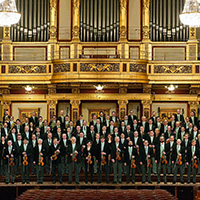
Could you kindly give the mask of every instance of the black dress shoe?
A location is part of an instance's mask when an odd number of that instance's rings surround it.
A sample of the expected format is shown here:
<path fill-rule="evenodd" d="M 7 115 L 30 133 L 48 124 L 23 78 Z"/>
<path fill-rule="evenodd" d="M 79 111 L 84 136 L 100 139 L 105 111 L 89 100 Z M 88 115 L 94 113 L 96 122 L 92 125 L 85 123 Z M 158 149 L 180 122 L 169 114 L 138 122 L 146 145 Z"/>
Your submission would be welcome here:
<path fill-rule="evenodd" d="M 160 181 L 157 181 L 157 184 L 160 184 Z"/>
<path fill-rule="evenodd" d="M 145 184 L 145 181 L 142 181 L 142 184 Z"/>
<path fill-rule="evenodd" d="M 135 181 L 132 181 L 132 184 L 135 184 Z"/>
<path fill-rule="evenodd" d="M 150 184 L 152 184 L 152 181 L 147 182 Z"/>
<path fill-rule="evenodd" d="M 6 182 L 7 185 L 9 182 Z"/>
<path fill-rule="evenodd" d="M 176 184 L 176 181 L 171 182 L 174 184 Z"/>
<path fill-rule="evenodd" d="M 190 184 L 190 181 L 187 181 L 187 184 Z"/>
<path fill-rule="evenodd" d="M 85 181 L 85 184 L 88 184 L 88 181 Z"/>
<path fill-rule="evenodd" d="M 79 184 L 79 182 L 77 181 L 74 183 Z"/>
<path fill-rule="evenodd" d="M 107 181 L 105 182 L 108 184 L 111 182 Z"/>
<path fill-rule="evenodd" d="M 196 181 L 193 181 L 193 184 L 196 184 Z"/>
<path fill-rule="evenodd" d="M 123 183 L 121 182 L 123 181 L 119 181 L 119 184 Z"/>
<path fill-rule="evenodd" d="M 57 183 L 55 182 L 57 181 L 53 181 L 53 184 Z"/>
<path fill-rule="evenodd" d="M 37 180 L 37 184 L 40 184 L 39 180 L 38 182 Z"/>
<path fill-rule="evenodd" d="M 117 184 L 116 180 L 115 182 L 114 180 L 113 184 Z"/>
<path fill-rule="evenodd" d="M 129 184 L 130 182 L 131 181 L 127 181 L 126 184 Z"/>
<path fill-rule="evenodd" d="M 25 183 L 29 184 L 31 182 L 28 181 Z"/>
<path fill-rule="evenodd" d="M 93 181 L 91 181 L 91 184 L 93 184 Z"/>
<path fill-rule="evenodd" d="M 22 184 L 25 184 L 25 181 L 22 181 Z"/>
<path fill-rule="evenodd" d="M 14 181 L 13 181 L 10 183 L 14 184 Z"/>
<path fill-rule="evenodd" d="M 71 184 L 73 182 L 69 181 L 68 180 L 68 184 Z"/>
<path fill-rule="evenodd" d="M 184 181 L 181 181 L 181 184 L 184 184 Z"/>
<path fill-rule="evenodd" d="M 100 181 L 96 182 L 99 184 L 102 182 Z"/>
<path fill-rule="evenodd" d="M 167 184 L 167 181 L 165 181 L 164 184 Z"/>
<path fill-rule="evenodd" d="M 63 181 L 59 181 L 60 184 L 63 184 Z"/>

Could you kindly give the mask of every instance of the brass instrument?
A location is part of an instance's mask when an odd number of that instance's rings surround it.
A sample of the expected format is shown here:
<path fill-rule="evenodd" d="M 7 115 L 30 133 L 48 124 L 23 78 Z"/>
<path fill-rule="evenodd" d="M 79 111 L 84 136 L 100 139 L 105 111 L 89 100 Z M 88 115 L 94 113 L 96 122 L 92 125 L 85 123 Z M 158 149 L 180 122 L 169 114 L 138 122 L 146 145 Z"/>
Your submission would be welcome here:
<path fill-rule="evenodd" d="M 5 121 L 9 122 L 10 120 L 8 116 L 9 115 L 5 116 Z"/>
<path fill-rule="evenodd" d="M 56 121 L 52 121 L 51 125 L 50 126 L 51 130 L 52 129 L 56 126 Z"/>
<path fill-rule="evenodd" d="M 11 129 L 13 129 L 16 125 L 15 121 L 13 124 L 12 122 Z"/>

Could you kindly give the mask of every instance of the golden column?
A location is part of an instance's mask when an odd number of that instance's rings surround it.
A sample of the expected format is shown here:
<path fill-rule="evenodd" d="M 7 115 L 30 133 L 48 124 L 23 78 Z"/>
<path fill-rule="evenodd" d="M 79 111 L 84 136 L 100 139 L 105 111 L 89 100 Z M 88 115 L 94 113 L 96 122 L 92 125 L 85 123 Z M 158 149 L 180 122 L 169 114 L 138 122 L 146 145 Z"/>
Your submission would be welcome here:
<path fill-rule="evenodd" d="M 121 58 L 128 58 L 129 54 L 128 52 L 127 35 L 127 5 L 128 1 L 126 0 L 120 0 L 120 38 L 119 40 L 120 44 L 118 46 L 118 50 Z"/>
<path fill-rule="evenodd" d="M 59 46 L 57 44 L 57 18 L 58 14 L 57 12 L 58 0 L 50 0 L 50 36 L 48 48 L 48 60 L 57 59 L 59 59 Z"/>
<path fill-rule="evenodd" d="M 196 113 L 194 114 L 197 114 L 199 102 L 197 101 L 189 101 L 188 103 L 190 106 L 190 113 L 192 111 Z"/>
<path fill-rule="evenodd" d="M 149 20 L 149 14 L 150 0 L 142 0 L 142 39 L 141 52 L 140 50 L 141 54 L 141 56 L 140 54 L 141 59 L 148 59 L 152 57 L 149 54 L 151 48 L 150 45 L 150 37 Z"/>
<path fill-rule="evenodd" d="M 48 109 L 48 121 L 49 123 L 52 118 L 54 114 L 55 116 L 56 114 L 57 100 L 49 100 L 47 101 Z"/>
<path fill-rule="evenodd" d="M 8 111 L 8 114 L 11 115 L 10 110 L 11 101 L 6 101 L 8 100 L 5 101 L 1 101 L 2 109 L 2 118 L 4 115 L 5 111 Z"/>
<path fill-rule="evenodd" d="M 119 110 L 119 118 L 120 120 L 124 120 L 124 117 L 127 113 L 127 108 L 128 100 L 118 100 Z"/>
<path fill-rule="evenodd" d="M 196 35 L 196 28 L 191 28 L 190 26 L 189 31 L 189 39 L 187 43 L 187 57 L 186 55 L 187 60 L 197 60 L 198 58 L 198 41 Z"/>
<path fill-rule="evenodd" d="M 151 108 L 152 101 L 150 100 L 142 100 L 142 102 L 141 102 L 143 106 L 143 116 L 146 116 L 147 119 L 150 118 Z"/>
<path fill-rule="evenodd" d="M 2 46 L 1 51 L 2 59 L 3 61 L 7 61 L 12 60 L 12 42 L 10 36 L 10 27 L 3 27 L 3 35 Z"/>
<path fill-rule="evenodd" d="M 71 53 L 71 58 L 78 58 L 79 56 L 79 51 L 81 52 L 80 40 L 79 35 L 79 31 L 80 15 L 80 0 L 73 0 L 73 26 L 72 39 L 72 43 L 73 43 L 71 47 L 72 48 Z"/>
<path fill-rule="evenodd" d="M 80 100 L 72 100 L 70 101 L 71 107 L 71 119 L 74 123 L 78 120 L 79 114 L 79 106 L 81 102 Z"/>

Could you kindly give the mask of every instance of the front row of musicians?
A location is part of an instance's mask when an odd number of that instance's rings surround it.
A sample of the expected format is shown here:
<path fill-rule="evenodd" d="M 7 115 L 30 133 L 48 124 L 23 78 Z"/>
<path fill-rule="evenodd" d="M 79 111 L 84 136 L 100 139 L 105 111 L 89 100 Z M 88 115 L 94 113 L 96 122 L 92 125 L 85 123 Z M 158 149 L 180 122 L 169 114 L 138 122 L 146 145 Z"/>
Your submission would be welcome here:
<path fill-rule="evenodd" d="M 75 136 L 70 139 L 72 140 L 66 140 L 66 134 L 63 133 L 61 143 L 58 142 L 57 138 L 54 138 L 48 150 L 46 148 L 42 139 L 38 139 L 37 144 L 33 150 L 26 136 L 19 148 L 18 144 L 13 144 L 11 139 L 6 142 L 2 137 L 1 148 L 3 152 L 2 162 L 0 167 L 5 169 L 5 181 L 8 185 L 11 176 L 11 183 L 15 183 L 15 173 L 21 168 L 21 173 L 22 183 L 29 183 L 29 176 L 31 165 L 35 166 L 37 177 L 37 183 L 43 183 L 44 171 L 45 165 L 49 164 L 50 168 L 50 172 L 53 176 L 53 183 L 56 183 L 56 168 L 57 171 L 59 182 L 62 183 L 62 177 L 66 167 L 66 171 L 69 175 L 68 183 L 72 183 L 72 175 L 75 170 L 75 181 L 77 185 L 79 182 L 79 174 L 81 169 L 83 169 L 85 173 L 85 182 L 88 183 L 88 174 L 90 174 L 90 182 L 93 183 L 93 174 L 98 168 L 98 183 L 101 183 L 103 170 L 105 172 L 106 178 L 106 182 L 109 183 L 109 178 L 110 168 L 112 168 L 114 175 L 114 183 L 122 183 L 122 173 L 126 171 L 126 182 L 129 183 L 131 178 L 132 183 L 135 183 L 135 174 L 137 169 L 138 173 L 142 172 L 142 183 L 145 183 L 146 173 L 148 178 L 148 183 L 151 183 L 151 172 L 153 167 L 156 163 L 157 169 L 157 182 L 160 183 L 160 175 L 162 169 L 163 173 L 164 183 L 167 183 L 167 172 L 173 171 L 174 177 L 173 183 L 176 183 L 177 171 L 180 170 L 180 177 L 181 183 L 184 183 L 183 176 L 185 170 L 187 167 L 187 183 L 190 183 L 191 171 L 193 175 L 192 183 L 196 183 L 196 175 L 198 172 L 200 150 L 196 144 L 196 140 L 192 140 L 191 144 L 186 149 L 179 138 L 175 143 L 173 134 L 166 142 L 163 136 L 159 137 L 159 142 L 155 145 L 149 145 L 148 140 L 145 140 L 140 144 L 134 146 L 132 140 L 122 141 L 120 137 L 116 136 L 113 142 L 105 140 L 104 136 L 100 137 L 98 133 L 95 138 L 99 138 L 92 143 L 84 138 L 78 142 Z"/>

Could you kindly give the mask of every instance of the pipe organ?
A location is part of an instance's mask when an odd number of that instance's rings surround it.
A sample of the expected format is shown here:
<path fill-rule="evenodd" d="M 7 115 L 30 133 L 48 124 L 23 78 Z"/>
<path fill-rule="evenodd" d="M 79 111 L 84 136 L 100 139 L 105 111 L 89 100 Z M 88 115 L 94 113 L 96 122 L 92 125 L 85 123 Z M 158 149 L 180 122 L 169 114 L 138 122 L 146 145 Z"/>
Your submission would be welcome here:
<path fill-rule="evenodd" d="M 16 0 L 18 12 L 22 13 L 21 14 L 21 18 L 19 23 L 11 27 L 11 40 L 15 42 L 40 42 L 38 41 L 44 42 L 48 41 L 49 37 L 50 21 L 50 7 L 49 0 Z"/>
<path fill-rule="evenodd" d="M 120 9 L 119 0 L 81 0 L 80 21 L 80 40 L 84 42 L 114 42 L 119 40 L 120 18 Z"/>
<path fill-rule="evenodd" d="M 180 22 L 179 15 L 182 11 L 184 6 L 184 0 L 151 0 L 150 7 L 150 37 L 152 41 L 187 41 L 189 37 L 189 27 L 184 25 Z"/>

